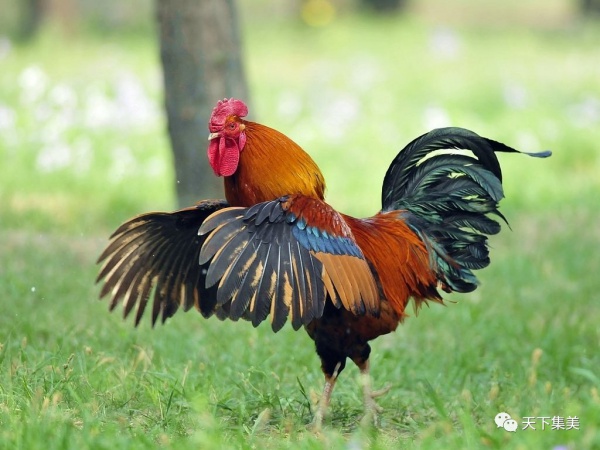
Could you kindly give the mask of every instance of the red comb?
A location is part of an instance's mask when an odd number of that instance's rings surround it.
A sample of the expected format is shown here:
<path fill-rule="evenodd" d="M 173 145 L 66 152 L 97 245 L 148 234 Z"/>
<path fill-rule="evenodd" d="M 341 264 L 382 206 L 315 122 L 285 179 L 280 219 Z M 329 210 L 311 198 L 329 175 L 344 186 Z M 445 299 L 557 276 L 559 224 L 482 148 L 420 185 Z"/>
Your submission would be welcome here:
<path fill-rule="evenodd" d="M 240 117 L 245 117 L 248 113 L 248 109 L 245 103 L 237 99 L 232 98 L 228 99 L 219 100 L 212 112 L 209 123 L 209 128 L 210 132 L 217 132 L 223 127 L 228 116 L 234 115 Z"/>

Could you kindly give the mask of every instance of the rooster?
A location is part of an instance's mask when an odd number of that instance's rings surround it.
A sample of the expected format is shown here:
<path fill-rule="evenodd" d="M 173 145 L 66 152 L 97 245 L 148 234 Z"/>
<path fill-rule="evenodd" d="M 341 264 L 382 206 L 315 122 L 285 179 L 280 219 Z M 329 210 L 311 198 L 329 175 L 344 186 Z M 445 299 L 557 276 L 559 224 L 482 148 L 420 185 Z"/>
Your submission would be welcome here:
<path fill-rule="evenodd" d="M 358 367 L 363 378 L 365 412 L 374 418 L 380 410 L 374 399 L 384 391 L 374 391 L 369 380 L 369 341 L 395 330 L 404 317 L 408 301 L 412 298 L 417 309 L 425 301 L 443 302 L 439 291 L 469 293 L 478 286 L 474 271 L 490 264 L 486 237 L 500 232 L 500 223 L 489 216 L 505 219 L 497 208 L 503 194 L 501 169 L 495 152 L 519 152 L 514 149 L 461 128 L 439 128 L 414 139 L 394 158 L 383 180 L 381 211 L 363 220 L 340 213 L 324 201 L 325 181 L 317 165 L 299 145 L 275 129 L 244 119 L 249 111 L 241 100 L 226 99 L 217 103 L 209 122 L 208 160 L 216 175 L 224 178 L 225 200 L 208 200 L 172 213 L 157 212 L 139 215 L 118 227 L 98 261 L 103 264 L 97 279 L 105 281 L 99 296 L 110 296 L 110 311 L 122 302 L 125 318 L 135 309 L 135 325 L 139 323 L 149 301 L 152 297 L 152 325 L 160 317 L 163 322 L 181 308 L 188 310 L 194 307 L 204 316 L 250 320 L 255 327 L 268 318 L 275 333 L 289 320 L 295 331 L 303 326 L 314 341 L 326 382 L 313 422 L 320 427 L 335 384 L 349 357 Z M 539 158 L 549 156 L 550 152 L 528 153 Z"/>

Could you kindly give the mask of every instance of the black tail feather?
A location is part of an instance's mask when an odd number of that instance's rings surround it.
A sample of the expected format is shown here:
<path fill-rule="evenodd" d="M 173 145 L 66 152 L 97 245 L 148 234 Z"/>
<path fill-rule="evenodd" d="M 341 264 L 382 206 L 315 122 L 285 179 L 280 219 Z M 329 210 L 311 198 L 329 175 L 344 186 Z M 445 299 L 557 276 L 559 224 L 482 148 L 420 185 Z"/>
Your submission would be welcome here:
<path fill-rule="evenodd" d="M 444 289 L 449 291 L 470 292 L 476 288 L 477 280 L 472 270 L 484 268 L 490 263 L 487 245 L 487 236 L 500 232 L 500 224 L 488 216 L 494 215 L 507 222 L 498 209 L 498 203 L 503 197 L 501 168 L 495 152 L 523 153 L 499 142 L 484 138 L 466 129 L 450 127 L 434 130 L 419 137 L 407 145 L 396 157 L 390 166 L 384 179 L 382 193 L 382 211 L 402 210 L 400 216 L 421 238 L 427 246 L 432 259 L 432 264 Z M 524 154 L 544 158 L 552 155 L 550 151 Z"/>

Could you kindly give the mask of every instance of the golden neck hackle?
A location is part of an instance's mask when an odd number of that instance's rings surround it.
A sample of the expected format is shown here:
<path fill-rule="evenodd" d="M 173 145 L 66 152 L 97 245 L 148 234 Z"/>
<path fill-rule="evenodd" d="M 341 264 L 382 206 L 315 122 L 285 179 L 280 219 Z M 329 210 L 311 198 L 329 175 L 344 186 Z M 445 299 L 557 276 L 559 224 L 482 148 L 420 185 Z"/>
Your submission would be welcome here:
<path fill-rule="evenodd" d="M 253 122 L 244 121 L 246 136 L 246 144 L 240 155 L 240 160 L 238 168 L 234 175 L 225 178 L 225 194 L 230 205 L 248 207 L 260 202 L 269 201 L 282 196 L 298 194 L 320 199 L 324 197 L 325 185 L 324 178 L 319 168 L 309 155 L 297 144 L 281 133 L 273 129 Z"/>

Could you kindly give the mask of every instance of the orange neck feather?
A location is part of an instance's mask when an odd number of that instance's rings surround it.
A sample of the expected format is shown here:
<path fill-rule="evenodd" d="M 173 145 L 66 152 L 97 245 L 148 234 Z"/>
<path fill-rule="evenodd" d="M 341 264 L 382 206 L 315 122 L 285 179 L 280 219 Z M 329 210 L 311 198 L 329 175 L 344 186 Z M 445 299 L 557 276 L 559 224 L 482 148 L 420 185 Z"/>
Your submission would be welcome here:
<path fill-rule="evenodd" d="M 241 121 L 245 125 L 246 139 L 246 144 L 240 155 L 239 167 L 233 176 L 225 177 L 225 194 L 230 205 L 248 207 L 260 202 L 269 201 L 285 195 L 301 194 L 322 200 L 324 196 L 325 184 L 323 176 L 317 165 L 307 153 L 298 145 L 282 133 L 268 127 L 250 121 Z"/>

